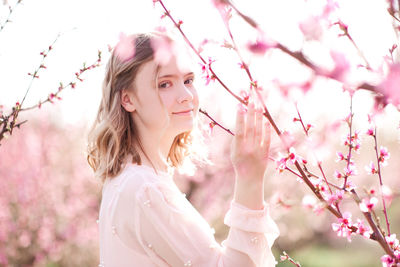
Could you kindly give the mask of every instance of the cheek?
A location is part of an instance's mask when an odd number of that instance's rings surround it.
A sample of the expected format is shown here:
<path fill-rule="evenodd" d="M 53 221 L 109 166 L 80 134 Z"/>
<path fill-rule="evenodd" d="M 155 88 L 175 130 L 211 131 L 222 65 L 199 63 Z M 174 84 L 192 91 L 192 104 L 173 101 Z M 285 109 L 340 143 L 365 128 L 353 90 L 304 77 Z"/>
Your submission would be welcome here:
<path fill-rule="evenodd" d="M 161 104 L 162 105 L 164 106 L 167 112 L 171 112 L 174 110 L 171 110 L 173 107 L 175 99 L 173 95 L 171 94 L 164 94 L 160 93 L 160 99 L 161 103 L 160 104 L 161 108 L 162 108 Z"/>
<path fill-rule="evenodd" d="M 196 108 L 199 106 L 199 97 L 196 89 L 194 89 L 192 90 L 193 98 L 193 103 Z"/>

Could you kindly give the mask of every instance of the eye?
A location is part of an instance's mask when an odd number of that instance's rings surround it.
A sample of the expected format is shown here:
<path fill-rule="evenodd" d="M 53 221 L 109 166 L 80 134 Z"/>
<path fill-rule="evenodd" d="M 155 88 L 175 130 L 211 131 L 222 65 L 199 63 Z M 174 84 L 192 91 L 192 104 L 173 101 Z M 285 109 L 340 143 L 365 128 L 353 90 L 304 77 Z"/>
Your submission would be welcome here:
<path fill-rule="evenodd" d="M 187 81 L 186 79 L 184 83 L 187 84 L 192 84 L 194 81 L 194 77 L 190 77 L 192 78 L 188 78 Z"/>
<path fill-rule="evenodd" d="M 171 86 L 172 84 L 172 83 L 168 81 L 163 81 L 165 82 L 161 82 L 159 85 L 159 88 L 167 88 Z"/>

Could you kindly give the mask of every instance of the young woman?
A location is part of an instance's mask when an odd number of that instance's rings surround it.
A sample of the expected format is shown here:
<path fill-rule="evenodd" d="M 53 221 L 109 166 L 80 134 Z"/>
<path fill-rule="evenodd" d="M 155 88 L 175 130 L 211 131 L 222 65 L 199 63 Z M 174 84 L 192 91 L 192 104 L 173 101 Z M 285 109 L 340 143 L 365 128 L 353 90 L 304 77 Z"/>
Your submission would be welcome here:
<path fill-rule="evenodd" d="M 236 135 L 232 140 L 231 159 L 236 175 L 235 189 L 229 209 L 224 218 L 224 223 L 230 227 L 227 239 L 220 245 L 215 240 L 211 228 L 175 185 L 172 177 L 174 168 L 179 168 L 185 160 L 196 154 L 190 149 L 198 123 L 199 103 L 198 95 L 193 85 L 194 75 L 189 66 L 182 63 L 176 50 L 167 50 L 174 41 L 163 33 L 147 33 L 126 37 L 116 46 L 108 63 L 103 88 L 103 95 L 97 117 L 89 136 L 88 161 L 97 176 L 104 181 L 99 216 L 100 248 L 100 266 L 112 267 L 189 266 L 197 267 L 228 266 L 275 266 L 275 260 L 270 248 L 279 234 L 278 228 L 269 215 L 268 207 L 264 200 L 263 185 L 268 156 L 270 137 L 269 123 L 263 121 L 262 110 L 256 110 L 253 103 L 248 104 L 248 109 L 237 108 Z M 163 49 L 164 57 L 161 61 L 157 49 Z"/>

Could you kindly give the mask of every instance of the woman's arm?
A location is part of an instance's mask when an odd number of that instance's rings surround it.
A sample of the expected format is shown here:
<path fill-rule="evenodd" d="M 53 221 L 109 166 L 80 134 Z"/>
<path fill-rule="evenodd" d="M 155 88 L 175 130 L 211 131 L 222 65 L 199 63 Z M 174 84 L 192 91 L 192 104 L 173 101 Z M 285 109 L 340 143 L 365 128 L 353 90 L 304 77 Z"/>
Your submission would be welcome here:
<path fill-rule="evenodd" d="M 234 200 L 238 203 L 243 205 L 251 209 L 262 209 L 264 200 L 264 174 L 267 166 L 270 142 L 270 127 L 268 122 L 263 123 L 262 109 L 255 110 L 254 103 L 249 103 L 247 112 L 241 107 L 238 108 L 236 118 L 236 133 L 232 142 L 231 153 L 231 160 L 235 170 L 236 176 L 234 196 Z"/>

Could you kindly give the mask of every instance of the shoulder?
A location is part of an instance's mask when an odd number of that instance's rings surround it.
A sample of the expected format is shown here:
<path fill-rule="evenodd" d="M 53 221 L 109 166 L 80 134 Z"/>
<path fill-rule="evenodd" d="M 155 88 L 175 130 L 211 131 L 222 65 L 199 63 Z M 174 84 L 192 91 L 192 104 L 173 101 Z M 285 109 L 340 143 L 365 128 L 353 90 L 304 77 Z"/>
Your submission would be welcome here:
<path fill-rule="evenodd" d="M 146 188 L 152 187 L 153 188 L 158 188 L 160 184 L 167 184 L 172 182 L 172 176 L 157 175 L 150 167 L 142 165 L 128 163 L 123 167 L 123 171 L 116 177 L 111 181 L 117 189 L 120 195 L 119 197 L 132 199 L 134 197 Z"/>

